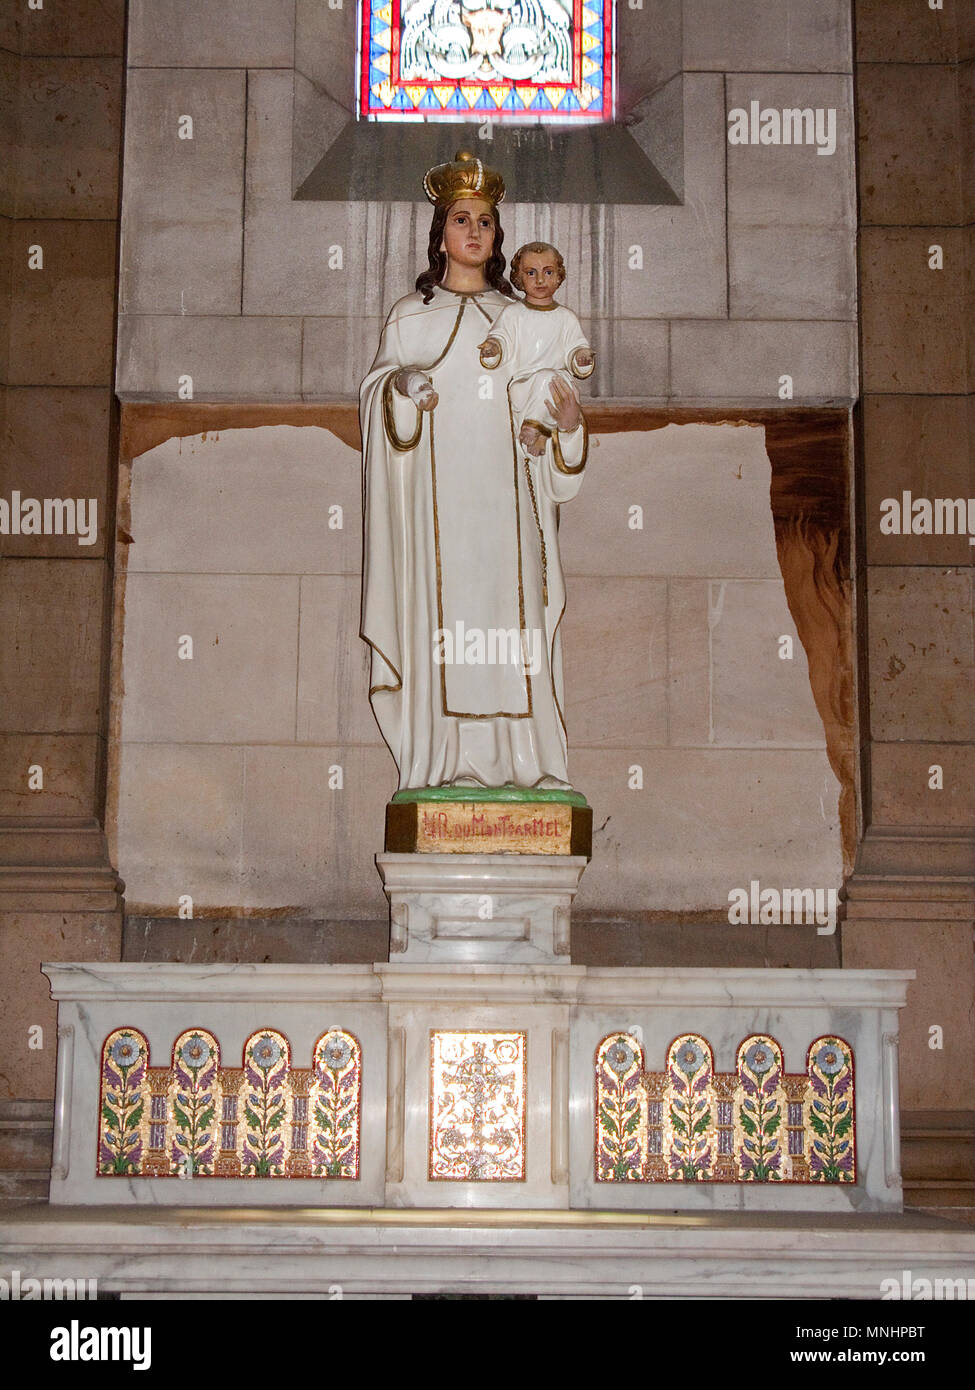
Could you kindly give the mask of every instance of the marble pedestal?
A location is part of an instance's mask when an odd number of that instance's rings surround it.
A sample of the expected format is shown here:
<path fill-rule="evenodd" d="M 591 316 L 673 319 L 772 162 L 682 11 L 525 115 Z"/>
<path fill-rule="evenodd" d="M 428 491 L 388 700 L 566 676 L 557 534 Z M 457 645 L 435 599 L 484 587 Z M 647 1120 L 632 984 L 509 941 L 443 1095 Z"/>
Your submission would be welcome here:
<path fill-rule="evenodd" d="M 581 855 L 389 853 L 377 854 L 377 864 L 390 905 L 390 953 L 409 963 L 568 963 L 570 950 L 570 910 L 587 858 Z"/>
<path fill-rule="evenodd" d="M 44 967 L 59 1007 L 59 1054 L 51 1203 L 114 1206 L 380 1208 L 603 1212 L 897 1212 L 901 1207 L 896 1053 L 898 1016 L 911 971 L 593 969 L 568 965 L 396 964 L 368 966 L 50 964 Z M 680 1158 L 689 1115 L 695 1148 Z M 832 1179 L 822 1172 L 827 1148 L 836 1160 Z M 756 1144 L 764 1157 L 756 1176 Z"/>

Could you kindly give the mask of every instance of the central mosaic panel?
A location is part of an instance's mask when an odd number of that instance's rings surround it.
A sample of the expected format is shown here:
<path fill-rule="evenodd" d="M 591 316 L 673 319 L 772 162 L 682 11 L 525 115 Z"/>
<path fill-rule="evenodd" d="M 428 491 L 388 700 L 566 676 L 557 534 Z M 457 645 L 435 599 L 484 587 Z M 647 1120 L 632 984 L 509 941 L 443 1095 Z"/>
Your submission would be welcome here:
<path fill-rule="evenodd" d="M 430 1107 L 429 1180 L 498 1182 L 525 1180 L 526 1056 L 525 1032 L 432 1031 L 430 1045 Z"/>

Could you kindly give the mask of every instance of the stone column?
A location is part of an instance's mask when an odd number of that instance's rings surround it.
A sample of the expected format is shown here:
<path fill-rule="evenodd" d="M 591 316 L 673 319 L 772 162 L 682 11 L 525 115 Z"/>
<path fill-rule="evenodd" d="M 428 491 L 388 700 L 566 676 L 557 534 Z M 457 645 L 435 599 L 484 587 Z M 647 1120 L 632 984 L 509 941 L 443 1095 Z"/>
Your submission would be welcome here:
<path fill-rule="evenodd" d="M 949 1173 L 947 1140 L 970 1126 L 975 1094 L 973 919 L 975 915 L 975 679 L 972 602 L 974 549 L 966 534 L 925 534 L 921 506 L 911 527 L 915 499 L 967 499 L 975 495 L 975 353 L 973 129 L 975 13 L 963 0 L 948 0 L 937 10 L 923 0 L 858 0 L 856 52 L 859 140 L 862 401 L 859 409 L 860 605 L 864 825 L 843 934 L 844 966 L 916 968 L 918 976 L 902 1020 L 900 1056 L 905 1138 L 916 1128 L 928 1135 L 927 1158 L 905 1176 L 908 1203 L 971 1205 L 975 1183 L 971 1162 Z M 896 515 L 889 501 L 897 501 L 901 526 L 887 535 L 881 529 L 882 514 Z"/>
<path fill-rule="evenodd" d="M 0 407 L 2 414 L 0 497 L 84 500 L 97 508 L 97 533 L 89 545 L 73 533 L 0 535 L 0 973 L 4 981 L 4 1009 L 0 1027 L 0 1194 L 41 1195 L 55 1067 L 57 1018 L 39 962 L 54 959 L 118 959 L 121 885 L 108 860 L 104 834 L 104 780 L 117 410 L 113 395 L 114 323 L 125 0 L 48 0 L 40 10 L 21 3 L 7 7 L 0 30 L 4 171 L 0 197 Z"/>

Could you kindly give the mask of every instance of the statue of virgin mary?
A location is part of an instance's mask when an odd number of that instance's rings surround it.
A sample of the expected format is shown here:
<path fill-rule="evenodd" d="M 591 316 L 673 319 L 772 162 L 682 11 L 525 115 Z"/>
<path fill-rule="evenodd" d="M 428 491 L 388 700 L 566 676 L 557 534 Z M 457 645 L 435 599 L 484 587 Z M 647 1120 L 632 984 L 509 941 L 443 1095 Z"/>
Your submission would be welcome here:
<path fill-rule="evenodd" d="M 566 596 L 557 536 L 558 507 L 575 496 L 582 483 L 588 435 L 574 390 L 554 380 L 549 405 L 557 427 L 545 436 L 533 433 L 523 443 L 516 434 L 503 370 L 484 373 L 478 351 L 497 317 L 514 296 L 505 274 L 498 206 L 504 197 L 503 177 L 466 152 L 426 174 L 423 189 L 434 206 L 427 270 L 418 277 L 415 292 L 397 301 L 387 318 L 375 362 L 359 390 L 364 467 L 364 561 L 361 635 L 371 649 L 370 702 L 399 771 L 399 790 L 447 786 L 569 788 L 560 634 Z"/>

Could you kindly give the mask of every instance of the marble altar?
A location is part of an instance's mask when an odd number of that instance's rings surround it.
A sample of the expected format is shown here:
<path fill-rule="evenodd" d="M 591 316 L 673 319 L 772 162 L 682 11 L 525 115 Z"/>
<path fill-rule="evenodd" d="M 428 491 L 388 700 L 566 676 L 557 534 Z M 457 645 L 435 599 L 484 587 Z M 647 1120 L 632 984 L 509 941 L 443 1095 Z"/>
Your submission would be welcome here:
<path fill-rule="evenodd" d="M 561 964 L 409 964 L 346 966 L 68 964 L 45 965 L 59 1009 L 59 1061 L 51 1203 L 199 1207 L 279 1206 L 550 1211 L 898 1212 L 901 1208 L 897 1087 L 897 1019 L 911 971 L 595 969 Z M 663 1105 L 664 1118 L 648 1109 L 633 1129 L 639 1150 L 609 1158 L 613 1077 L 623 1101 Z M 681 1167 L 681 1106 L 695 1105 L 691 1127 L 707 1148 L 692 1155 L 692 1181 Z M 840 1152 L 831 1176 L 816 1162 L 817 1143 Z M 756 1141 L 768 1160 L 761 1172 L 753 1165 Z"/>

